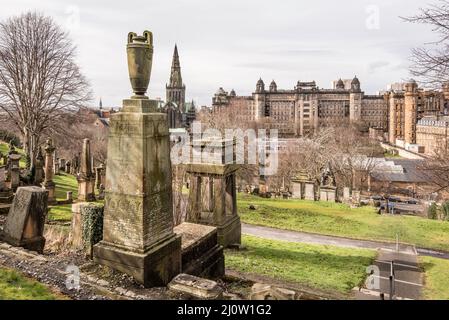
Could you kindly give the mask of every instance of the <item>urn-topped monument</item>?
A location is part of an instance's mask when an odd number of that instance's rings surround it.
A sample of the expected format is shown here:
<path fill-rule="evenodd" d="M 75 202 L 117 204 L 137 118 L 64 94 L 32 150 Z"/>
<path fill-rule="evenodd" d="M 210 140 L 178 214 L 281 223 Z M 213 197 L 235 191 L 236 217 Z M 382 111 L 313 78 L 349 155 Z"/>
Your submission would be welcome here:
<path fill-rule="evenodd" d="M 152 33 L 146 30 L 142 36 L 138 36 L 134 33 L 129 33 L 127 49 L 129 74 L 132 87 L 135 95 L 128 99 L 123 100 L 123 107 L 120 112 L 111 116 L 108 144 L 108 156 L 106 172 L 103 240 L 94 247 L 94 261 L 132 275 L 136 280 L 148 287 L 165 285 L 181 271 L 181 237 L 174 234 L 169 131 L 166 115 L 157 111 L 157 101 L 148 99 L 145 94 L 150 78 L 152 59 Z"/>
<path fill-rule="evenodd" d="M 135 33 L 131 32 L 128 35 L 127 53 L 129 77 L 135 95 L 131 98 L 140 99 L 148 98 L 145 96 L 149 83 L 151 74 L 153 53 L 153 37 L 151 31 L 144 31 L 143 36 L 139 36 Z"/>

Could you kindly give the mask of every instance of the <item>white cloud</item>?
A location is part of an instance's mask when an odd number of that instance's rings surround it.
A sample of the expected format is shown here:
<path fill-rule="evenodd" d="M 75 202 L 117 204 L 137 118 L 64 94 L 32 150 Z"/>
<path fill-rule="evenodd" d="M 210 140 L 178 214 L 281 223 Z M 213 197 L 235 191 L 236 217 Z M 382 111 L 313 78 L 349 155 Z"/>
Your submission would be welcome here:
<path fill-rule="evenodd" d="M 122 100 L 131 94 L 127 75 L 125 49 L 127 32 L 132 31 L 140 33 L 146 28 L 154 32 L 155 46 L 153 70 L 149 92 L 150 96 L 165 98 L 165 84 L 168 80 L 174 43 L 178 43 L 184 82 L 187 87 L 187 99 L 196 99 L 202 104 L 210 104 L 212 95 L 220 85 L 229 90 L 234 87 L 238 94 L 251 94 L 260 75 L 268 82 L 275 78 L 279 88 L 292 88 L 297 80 L 316 80 L 321 87 L 328 87 L 331 81 L 337 78 L 348 78 L 357 74 L 366 92 L 373 92 L 385 88 L 387 84 L 407 77 L 407 62 L 411 48 L 433 39 L 430 29 L 421 26 L 406 24 L 398 17 L 414 14 L 423 5 L 422 0 L 343 0 L 337 1 L 319 0 L 311 1 L 285 0 L 276 2 L 271 0 L 229 0 L 133 1 L 49 0 L 37 1 L 27 0 L 3 1 L 0 18 L 4 19 L 30 9 L 40 11 L 53 17 L 59 24 L 73 26 L 73 12 L 79 9 L 79 26 L 71 30 L 71 35 L 78 47 L 78 60 L 85 74 L 91 81 L 97 100 L 102 97 L 105 105 L 118 106 Z M 367 8 L 379 7 L 379 28 L 366 28 Z"/>

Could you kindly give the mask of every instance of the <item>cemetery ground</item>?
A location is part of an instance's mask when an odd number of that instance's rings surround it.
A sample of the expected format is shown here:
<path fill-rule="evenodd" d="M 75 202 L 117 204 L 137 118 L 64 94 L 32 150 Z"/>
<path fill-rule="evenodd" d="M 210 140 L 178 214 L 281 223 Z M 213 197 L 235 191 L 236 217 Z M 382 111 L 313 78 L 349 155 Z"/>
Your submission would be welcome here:
<path fill-rule="evenodd" d="M 0 300 L 46 300 L 65 299 L 61 294 L 53 292 L 50 288 L 36 281 L 25 276 L 17 271 L 6 268 L 0 268 Z"/>
<path fill-rule="evenodd" d="M 225 253 L 228 278 L 225 285 L 234 293 L 247 294 L 253 282 L 273 283 L 310 294 L 312 298 L 322 297 L 340 299 L 351 299 L 353 288 L 362 284 L 366 276 L 365 270 L 376 258 L 377 254 L 376 250 L 345 248 L 327 245 L 314 245 L 266 239 L 244 235 L 242 240 L 245 249 L 240 251 L 227 249 Z M 393 241 L 397 232 L 401 235 L 401 241 L 415 243 L 419 240 L 428 247 L 443 250 L 449 248 L 444 240 L 448 233 L 448 223 L 413 217 L 387 216 L 380 216 L 370 207 L 351 209 L 345 205 L 309 201 L 265 199 L 240 194 L 238 199 L 239 213 L 243 222 L 291 230 L 313 232 L 355 238 Z M 449 260 L 426 257 L 420 257 L 421 266 L 425 272 L 425 287 L 423 291 L 423 299 L 449 299 Z M 51 256 L 61 259 L 54 253 L 64 247 L 64 242 L 59 239 L 67 236 L 70 229 L 71 209 L 70 205 L 50 206 L 46 234 Z M 28 290 L 26 299 L 46 299 L 66 297 L 53 294 L 53 290 L 28 278 L 29 275 L 34 278 L 33 274 L 21 274 L 18 265 L 6 265 L 2 263 L 2 272 L 6 268 L 15 269 L 16 275 L 21 280 L 17 282 L 8 281 L 6 277 L 0 277 L 0 286 L 8 299 L 21 298 L 14 290 L 16 286 L 25 288 L 20 281 L 32 284 L 30 288 L 42 288 L 33 293 L 32 289 Z M 66 191 L 71 191 L 76 200 L 77 194 L 77 182 L 74 176 L 62 173 L 54 177 L 57 199 L 65 199 Z M 89 265 L 86 271 L 94 275 L 105 271 Z M 131 288 L 133 284 L 129 279 L 126 286 L 121 279 L 117 287 Z M 254 204 L 257 210 L 248 210 L 249 204 Z M 52 272 L 44 269 L 44 275 Z M 403 236 L 412 233 L 408 238 Z M 85 298 L 92 297 L 86 294 Z"/>
<path fill-rule="evenodd" d="M 398 234 L 400 243 L 407 243 L 419 247 L 449 252 L 449 243 L 448 239 L 449 229 L 449 222 L 426 219 L 419 217 L 399 215 L 379 215 L 373 207 L 367 206 L 351 209 L 348 205 L 336 203 L 300 200 L 263 199 L 255 196 L 239 194 L 238 207 L 242 222 L 250 224 L 258 225 L 281 229 L 319 234 L 356 239 L 395 242 Z M 249 209 L 250 205 L 256 206 L 256 210 Z"/>

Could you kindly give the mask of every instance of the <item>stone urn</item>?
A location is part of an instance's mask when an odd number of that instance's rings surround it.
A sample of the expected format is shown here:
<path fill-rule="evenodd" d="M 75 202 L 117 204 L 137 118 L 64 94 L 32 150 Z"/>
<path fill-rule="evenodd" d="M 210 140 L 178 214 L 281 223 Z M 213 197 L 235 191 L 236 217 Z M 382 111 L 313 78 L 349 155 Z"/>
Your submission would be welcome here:
<path fill-rule="evenodd" d="M 135 33 L 131 32 L 128 35 L 127 52 L 128 68 L 131 85 L 135 94 L 132 98 L 144 99 L 148 98 L 145 95 L 149 84 L 152 66 L 153 50 L 153 37 L 151 31 L 144 31 L 143 36 L 139 36 Z"/>

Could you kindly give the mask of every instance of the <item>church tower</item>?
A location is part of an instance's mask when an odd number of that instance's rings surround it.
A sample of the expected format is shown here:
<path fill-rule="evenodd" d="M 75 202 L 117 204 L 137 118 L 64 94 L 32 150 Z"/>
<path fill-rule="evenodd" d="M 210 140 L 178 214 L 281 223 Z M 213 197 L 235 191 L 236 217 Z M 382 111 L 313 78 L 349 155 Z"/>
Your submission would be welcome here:
<path fill-rule="evenodd" d="M 171 68 L 170 81 L 168 85 L 166 85 L 166 103 L 175 103 L 181 113 L 186 113 L 185 106 L 185 86 L 182 81 L 181 70 L 177 46 L 175 45 Z"/>

